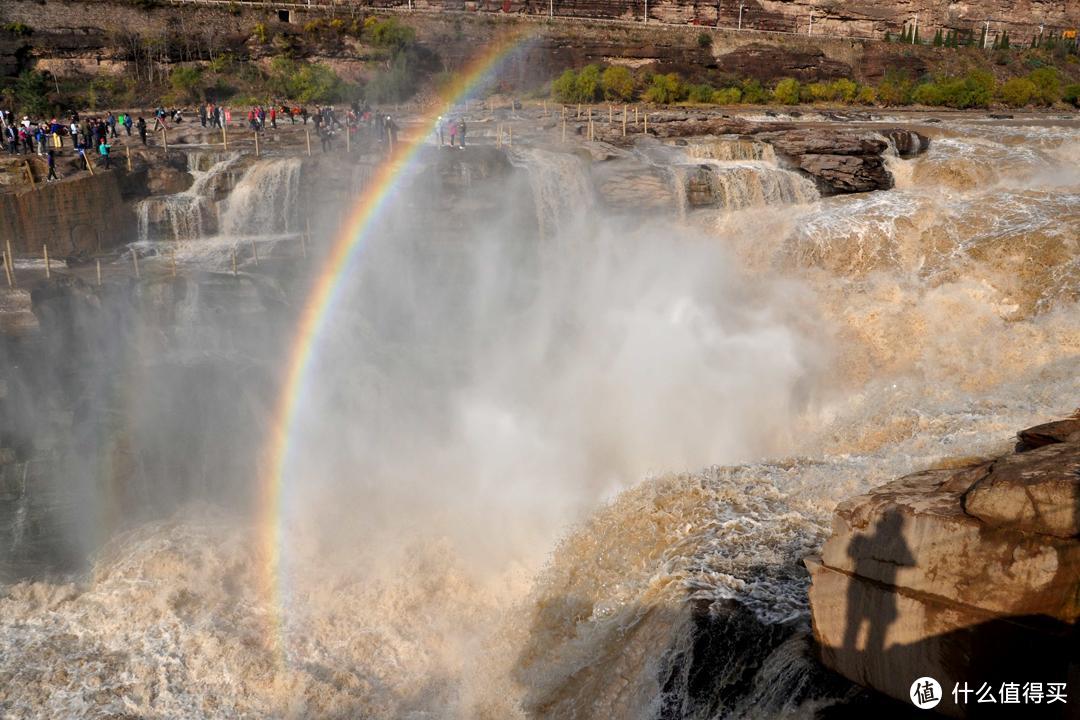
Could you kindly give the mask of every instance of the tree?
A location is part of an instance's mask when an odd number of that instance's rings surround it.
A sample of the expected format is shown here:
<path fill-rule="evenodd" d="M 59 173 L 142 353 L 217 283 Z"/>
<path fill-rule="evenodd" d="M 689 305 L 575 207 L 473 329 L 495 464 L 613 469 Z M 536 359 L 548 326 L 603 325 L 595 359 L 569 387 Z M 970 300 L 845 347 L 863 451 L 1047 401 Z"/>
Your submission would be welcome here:
<path fill-rule="evenodd" d="M 696 84 L 689 87 L 686 92 L 687 100 L 693 103 L 702 104 L 712 103 L 715 92 L 711 85 L 705 83 L 701 84 Z"/>
<path fill-rule="evenodd" d="M 1002 49 L 1009 49 L 1010 43 L 1008 35 L 1007 30 L 1003 30 L 999 46 Z"/>
<path fill-rule="evenodd" d="M 1061 96 L 1060 80 L 1057 70 L 1052 67 L 1040 67 L 1028 74 L 1028 78 L 1036 88 L 1033 99 L 1043 105 L 1053 105 Z"/>
<path fill-rule="evenodd" d="M 50 89 L 49 75 L 44 72 L 25 70 L 16 79 L 14 85 L 14 100 L 17 108 L 21 109 L 22 113 L 33 117 L 46 115 L 49 107 L 47 100 L 47 95 Z"/>
<path fill-rule="evenodd" d="M 577 75 L 573 69 L 566 69 L 552 84 L 552 94 L 557 101 L 564 103 L 569 103 L 576 102 L 576 83 Z"/>
<path fill-rule="evenodd" d="M 170 83 L 176 94 L 187 100 L 198 100 L 201 94 L 201 83 L 203 71 L 201 67 L 195 66 L 179 66 L 174 69 L 170 76 Z"/>
<path fill-rule="evenodd" d="M 1002 101 L 1011 107 L 1024 107 L 1028 105 L 1037 92 L 1037 88 L 1033 82 L 1026 78 L 1011 78 L 1000 86 L 999 93 Z"/>
<path fill-rule="evenodd" d="M 387 18 L 387 19 L 375 22 L 367 29 L 374 44 L 383 47 L 400 49 L 413 43 L 416 35 L 415 30 L 401 23 L 396 18 Z"/>
<path fill-rule="evenodd" d="M 578 74 L 576 81 L 577 101 L 589 103 L 599 100 L 602 96 L 602 88 L 601 71 L 598 65 L 590 64 L 583 68 Z"/>
<path fill-rule="evenodd" d="M 784 78 L 777 83 L 773 90 L 773 98 L 775 102 L 786 105 L 793 105 L 798 104 L 800 97 L 800 85 L 798 81 L 792 78 Z"/>
<path fill-rule="evenodd" d="M 1080 107 L 1080 83 L 1073 83 L 1065 87 L 1062 95 L 1062 99 L 1076 107 Z"/>
<path fill-rule="evenodd" d="M 613 100 L 629 101 L 633 99 L 634 91 L 634 80 L 632 74 L 625 66 L 614 65 L 606 68 L 603 72 L 601 80 L 605 99 Z"/>
<path fill-rule="evenodd" d="M 942 32 L 941 29 L 938 29 L 935 34 L 932 43 L 933 47 L 941 47 L 943 44 Z"/>
<path fill-rule="evenodd" d="M 647 101 L 659 104 L 669 104 L 679 101 L 682 97 L 684 92 L 681 79 L 677 73 L 671 73 L 664 75 L 656 75 L 652 76 L 649 88 L 646 90 L 645 97 Z"/>

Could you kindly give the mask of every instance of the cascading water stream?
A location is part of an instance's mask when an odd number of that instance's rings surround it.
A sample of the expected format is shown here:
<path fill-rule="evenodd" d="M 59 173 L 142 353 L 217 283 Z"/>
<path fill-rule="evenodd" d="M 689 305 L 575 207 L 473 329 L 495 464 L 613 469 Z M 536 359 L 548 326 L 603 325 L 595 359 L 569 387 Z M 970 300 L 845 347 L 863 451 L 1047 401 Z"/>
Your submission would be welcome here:
<path fill-rule="evenodd" d="M 0 700 L 15 717 L 320 717 L 629 720 L 792 717 L 834 702 L 810 644 L 803 557 L 819 549 L 839 500 L 949 457 L 995 453 L 1016 429 L 1071 410 L 1080 394 L 1080 240 L 1075 128 L 984 127 L 945 123 L 926 156 L 888 159 L 904 180 L 896 190 L 821 199 L 804 178 L 778 167 L 763 146 L 741 142 L 637 149 L 607 163 L 651 173 L 642 187 L 662 193 L 663 206 L 608 218 L 594 168 L 572 154 L 514 147 L 510 159 L 528 178 L 485 208 L 525 203 L 566 262 L 530 265 L 517 250 L 536 239 L 533 228 L 489 214 L 452 216 L 468 230 L 431 238 L 441 216 L 418 229 L 407 222 L 434 203 L 402 195 L 345 286 L 299 403 L 290 482 L 282 495 L 281 568 L 273 596 L 264 593 L 266 549 L 237 518 L 201 506 L 119 536 L 102 551 L 85 582 L 24 581 L 0 592 Z M 298 170 L 287 161 L 269 160 L 247 170 L 222 217 L 223 248 L 236 236 L 297 230 Z M 198 291 L 180 305 L 178 325 L 220 333 L 223 349 L 243 322 L 220 326 Z M 671 195 L 679 195 L 687 223 L 671 224 Z M 273 644 L 287 642 L 284 667 Z M 283 627 L 267 630 L 284 607 Z"/>

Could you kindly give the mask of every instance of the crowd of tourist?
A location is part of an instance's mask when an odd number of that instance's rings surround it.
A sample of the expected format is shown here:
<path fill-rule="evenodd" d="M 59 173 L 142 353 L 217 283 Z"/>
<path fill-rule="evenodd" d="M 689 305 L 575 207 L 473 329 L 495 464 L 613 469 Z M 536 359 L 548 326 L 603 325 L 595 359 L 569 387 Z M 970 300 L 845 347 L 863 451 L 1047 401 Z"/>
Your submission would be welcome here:
<path fill-rule="evenodd" d="M 56 164 L 59 157 L 67 153 L 77 158 L 80 166 L 111 168 L 111 141 L 123 135 L 128 138 L 136 136 L 143 145 L 149 145 L 148 133 L 166 132 L 185 121 L 185 110 L 159 106 L 152 111 L 152 128 L 144 116 L 126 112 L 108 112 L 103 115 L 85 116 L 73 111 L 67 118 L 36 119 L 26 116 L 19 118 L 10 111 L 0 110 L 0 130 L 4 147 L 10 155 L 37 155 L 45 160 L 49 169 L 47 180 L 57 179 Z M 343 109 L 328 105 L 316 105 L 311 111 L 305 105 L 284 103 L 252 106 L 246 112 L 246 127 L 258 133 L 278 129 L 278 123 L 287 121 L 291 125 L 311 123 L 324 152 L 332 152 L 337 137 L 346 132 L 352 142 L 365 139 L 390 149 L 397 145 L 399 126 L 393 117 L 363 103 L 355 102 Z M 221 129 L 233 124 L 233 112 L 229 109 L 212 101 L 197 106 L 198 121 L 202 128 Z M 437 123 L 436 134 L 439 145 L 465 147 L 466 125 L 464 118 L 440 118 Z"/>

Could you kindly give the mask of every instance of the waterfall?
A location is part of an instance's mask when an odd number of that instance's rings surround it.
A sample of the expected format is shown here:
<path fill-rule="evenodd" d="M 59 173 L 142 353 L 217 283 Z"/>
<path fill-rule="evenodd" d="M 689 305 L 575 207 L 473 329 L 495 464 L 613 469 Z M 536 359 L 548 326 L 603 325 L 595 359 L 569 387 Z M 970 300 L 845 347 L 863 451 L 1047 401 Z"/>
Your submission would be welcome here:
<path fill-rule="evenodd" d="M 725 138 L 706 138 L 699 141 L 692 141 L 682 149 L 690 158 L 726 161 L 764 161 L 776 164 L 776 156 L 773 147 L 767 143 L 735 137 Z"/>
<path fill-rule="evenodd" d="M 703 207 L 719 208 L 731 211 L 753 207 L 807 203 L 818 199 L 819 195 L 812 181 L 796 173 L 762 161 L 737 161 L 702 160 L 696 165 L 674 165 L 671 169 L 678 212 L 683 213 L 688 209 Z"/>
<path fill-rule="evenodd" d="M 221 221 L 222 233 L 229 236 L 289 233 L 298 230 L 297 210 L 302 162 L 300 158 L 284 158 L 254 163 L 243 175 L 226 202 Z"/>
<path fill-rule="evenodd" d="M 231 168 L 239 158 L 239 154 L 219 155 L 193 154 L 188 157 L 188 170 L 193 178 L 193 183 L 188 189 L 180 193 L 148 198 L 137 203 L 135 208 L 138 224 L 138 237 L 140 241 L 159 239 L 175 241 L 198 239 L 213 232 L 216 224 L 216 208 L 213 197 L 219 177 Z"/>
<path fill-rule="evenodd" d="M 508 154 L 513 165 L 526 169 L 532 190 L 541 232 L 546 238 L 556 235 L 582 217 L 594 203 L 593 187 L 585 162 L 575 155 L 548 151 L 535 148 L 514 148 Z"/>

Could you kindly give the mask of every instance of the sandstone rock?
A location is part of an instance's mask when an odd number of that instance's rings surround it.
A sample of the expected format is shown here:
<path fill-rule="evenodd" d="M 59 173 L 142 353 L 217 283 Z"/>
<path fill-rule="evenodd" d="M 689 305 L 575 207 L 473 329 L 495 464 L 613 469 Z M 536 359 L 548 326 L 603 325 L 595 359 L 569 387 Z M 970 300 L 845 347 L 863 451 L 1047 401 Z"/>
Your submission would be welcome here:
<path fill-rule="evenodd" d="M 1039 425 L 1020 431 L 1018 435 L 1017 452 L 1023 452 L 1055 443 L 1072 442 L 1080 442 L 1080 419 L 1073 418 Z"/>
<path fill-rule="evenodd" d="M 820 49 L 809 47 L 785 47 L 753 42 L 718 57 L 716 61 L 717 69 L 739 79 L 750 77 L 765 82 L 777 77 L 791 77 L 803 82 L 851 77 L 852 68 L 844 63 L 828 59 Z"/>
<path fill-rule="evenodd" d="M 950 468 L 914 473 L 838 505 L 833 530 L 819 557 L 806 560 L 812 579 L 810 597 L 814 629 L 825 663 L 850 679 L 907 702 L 910 684 L 925 674 L 937 679 L 947 691 L 957 682 L 1057 682 L 1080 670 L 1080 536 L 1080 449 L 1071 420 L 1022 431 L 1020 435 L 1050 442 L 1034 450 Z M 978 716 L 979 706 L 954 704 L 949 696 L 937 710 L 958 717 Z"/>
<path fill-rule="evenodd" d="M 891 175 L 886 169 L 882 158 L 874 156 L 870 157 L 827 154 L 806 154 L 797 157 L 797 167 L 812 176 L 823 188 L 826 193 L 845 193 L 864 192 L 892 188 L 894 183 Z"/>
<path fill-rule="evenodd" d="M 1029 532 L 1065 537 L 1080 535 L 1080 443 L 1054 443 L 1025 453 L 1003 458 L 994 463 L 988 475 L 974 484 L 964 498 L 964 508 L 967 513 L 982 520 L 989 527 L 1010 527 Z"/>
<path fill-rule="evenodd" d="M 158 166 L 149 168 L 146 177 L 146 186 L 150 195 L 166 195 L 179 193 L 189 188 L 193 183 L 194 179 L 189 173 L 181 171 L 169 166 Z"/>

